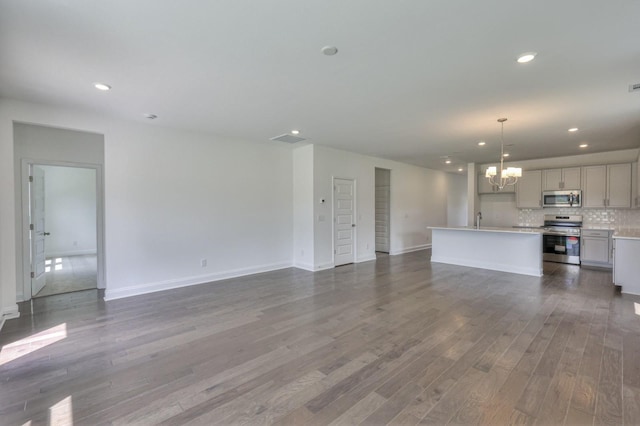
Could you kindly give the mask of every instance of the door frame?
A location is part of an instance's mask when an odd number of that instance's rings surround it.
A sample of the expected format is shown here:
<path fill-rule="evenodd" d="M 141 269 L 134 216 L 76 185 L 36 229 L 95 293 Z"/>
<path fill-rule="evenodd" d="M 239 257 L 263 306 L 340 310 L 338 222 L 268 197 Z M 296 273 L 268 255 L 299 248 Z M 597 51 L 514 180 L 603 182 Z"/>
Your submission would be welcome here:
<path fill-rule="evenodd" d="M 29 192 L 29 183 L 30 167 L 35 166 L 53 166 L 92 169 L 96 170 L 96 211 L 97 289 L 106 289 L 105 252 L 104 211 L 104 188 L 103 165 L 88 163 L 46 160 L 41 160 L 30 158 L 22 158 L 21 163 L 21 206 L 20 223 L 22 231 L 22 244 L 23 248 L 22 255 L 23 301 L 27 301 L 32 298 L 31 281 L 31 260 L 29 218 L 30 201 Z"/>
<path fill-rule="evenodd" d="M 348 178 L 337 176 L 332 176 L 331 197 L 332 195 L 332 219 L 331 224 L 332 226 L 331 241 L 332 263 L 335 268 L 335 254 L 336 249 L 335 244 L 336 234 L 336 211 L 335 188 L 335 182 L 337 179 L 344 180 L 348 180 L 353 182 L 353 196 L 354 202 L 353 207 L 354 215 L 355 231 L 353 237 L 353 263 L 357 263 L 357 241 L 358 227 L 357 204 L 357 182 L 355 178 Z"/>

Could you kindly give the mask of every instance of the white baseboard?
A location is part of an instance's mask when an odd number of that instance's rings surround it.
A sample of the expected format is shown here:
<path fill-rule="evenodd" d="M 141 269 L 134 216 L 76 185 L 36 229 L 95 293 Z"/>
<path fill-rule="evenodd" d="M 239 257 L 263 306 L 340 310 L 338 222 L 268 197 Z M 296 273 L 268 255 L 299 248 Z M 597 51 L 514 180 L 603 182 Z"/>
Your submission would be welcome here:
<path fill-rule="evenodd" d="M 58 252 L 46 253 L 46 257 L 48 258 L 57 257 L 64 257 L 84 255 L 93 255 L 97 254 L 97 253 L 96 249 L 91 249 L 87 250 L 78 250 L 64 251 Z"/>
<path fill-rule="evenodd" d="M 543 277 L 542 264 L 540 268 L 529 268 L 513 266 L 508 264 L 493 263 L 489 263 L 482 261 L 477 262 L 466 259 L 460 259 L 448 257 L 437 257 L 431 256 L 431 263 L 442 263 L 484 269 L 513 273 L 538 277 Z"/>
<path fill-rule="evenodd" d="M 376 256 L 375 254 L 360 258 L 355 262 L 358 263 L 367 262 L 369 261 L 376 260 Z"/>
<path fill-rule="evenodd" d="M 319 271 L 334 268 L 335 266 L 336 265 L 332 262 L 330 263 L 321 264 L 316 266 L 315 265 L 314 271 Z"/>
<path fill-rule="evenodd" d="M 0 312 L 0 330 L 1 330 L 6 320 L 14 319 L 20 317 L 20 313 L 18 308 L 18 304 L 8 307 L 4 307 Z"/>
<path fill-rule="evenodd" d="M 195 285 L 203 284 L 215 281 L 277 270 L 292 267 L 291 262 L 276 263 L 247 268 L 226 271 L 210 274 L 150 283 L 114 289 L 106 288 L 104 299 L 108 301 L 128 297 L 161 291 Z"/>
<path fill-rule="evenodd" d="M 293 265 L 293 267 L 300 269 L 301 269 L 308 271 L 313 272 L 315 271 L 313 265 L 307 263 L 299 262 L 295 262 Z"/>
<path fill-rule="evenodd" d="M 396 255 L 408 253 L 417 251 L 424 250 L 431 248 L 433 246 L 430 244 L 425 244 L 416 246 L 410 247 L 408 247 L 397 250 L 390 251 L 389 255 Z"/>

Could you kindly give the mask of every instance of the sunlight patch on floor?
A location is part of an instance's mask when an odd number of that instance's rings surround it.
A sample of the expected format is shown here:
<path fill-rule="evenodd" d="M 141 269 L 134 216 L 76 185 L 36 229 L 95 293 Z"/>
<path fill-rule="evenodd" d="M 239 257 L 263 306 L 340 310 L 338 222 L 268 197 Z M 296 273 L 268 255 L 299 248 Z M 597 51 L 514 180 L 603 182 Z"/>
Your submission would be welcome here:
<path fill-rule="evenodd" d="M 73 411 L 72 396 L 70 395 L 59 402 L 49 408 L 49 426 L 73 425 Z"/>
<path fill-rule="evenodd" d="M 62 324 L 24 338 L 12 343 L 4 345 L 0 351 L 0 365 L 3 365 L 16 359 L 29 354 L 37 350 L 62 340 L 67 337 L 67 332 L 66 323 L 62 323 Z"/>

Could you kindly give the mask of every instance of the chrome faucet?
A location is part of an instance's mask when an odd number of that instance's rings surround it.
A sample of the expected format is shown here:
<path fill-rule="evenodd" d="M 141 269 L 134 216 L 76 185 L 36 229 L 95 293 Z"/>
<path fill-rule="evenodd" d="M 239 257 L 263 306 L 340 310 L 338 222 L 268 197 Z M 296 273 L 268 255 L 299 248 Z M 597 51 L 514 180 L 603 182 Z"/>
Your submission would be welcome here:
<path fill-rule="evenodd" d="M 482 219 L 482 213 L 480 212 L 478 212 L 476 216 L 476 229 L 480 229 L 480 223 Z"/>

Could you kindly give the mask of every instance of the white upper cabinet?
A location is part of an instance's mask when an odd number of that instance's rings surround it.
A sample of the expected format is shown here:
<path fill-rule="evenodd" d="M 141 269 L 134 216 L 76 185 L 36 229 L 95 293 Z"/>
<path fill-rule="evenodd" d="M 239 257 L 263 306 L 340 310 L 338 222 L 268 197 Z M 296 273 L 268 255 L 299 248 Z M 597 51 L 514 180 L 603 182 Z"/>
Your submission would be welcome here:
<path fill-rule="evenodd" d="M 600 208 L 604 207 L 627 208 L 631 207 L 631 163 L 619 164 L 595 166 L 586 166 L 582 168 L 582 183 L 583 199 L 582 206 L 588 208 Z"/>
<path fill-rule="evenodd" d="M 542 170 L 533 170 L 531 171 L 522 171 L 522 177 L 518 179 L 516 186 L 516 204 L 517 208 L 526 209 L 542 209 L 542 203 L 541 195 L 542 191 Z"/>
<path fill-rule="evenodd" d="M 617 164 L 607 166 L 607 190 L 608 194 L 607 201 L 607 207 L 627 208 L 631 207 L 631 163 L 625 164 Z"/>
<path fill-rule="evenodd" d="M 542 190 L 575 190 L 581 188 L 581 167 L 574 167 L 572 168 L 553 169 L 543 170 L 542 173 Z"/>
<path fill-rule="evenodd" d="M 606 199 L 606 186 L 607 166 L 603 165 L 601 166 L 587 166 L 582 168 L 582 207 L 591 208 L 605 207 Z"/>

